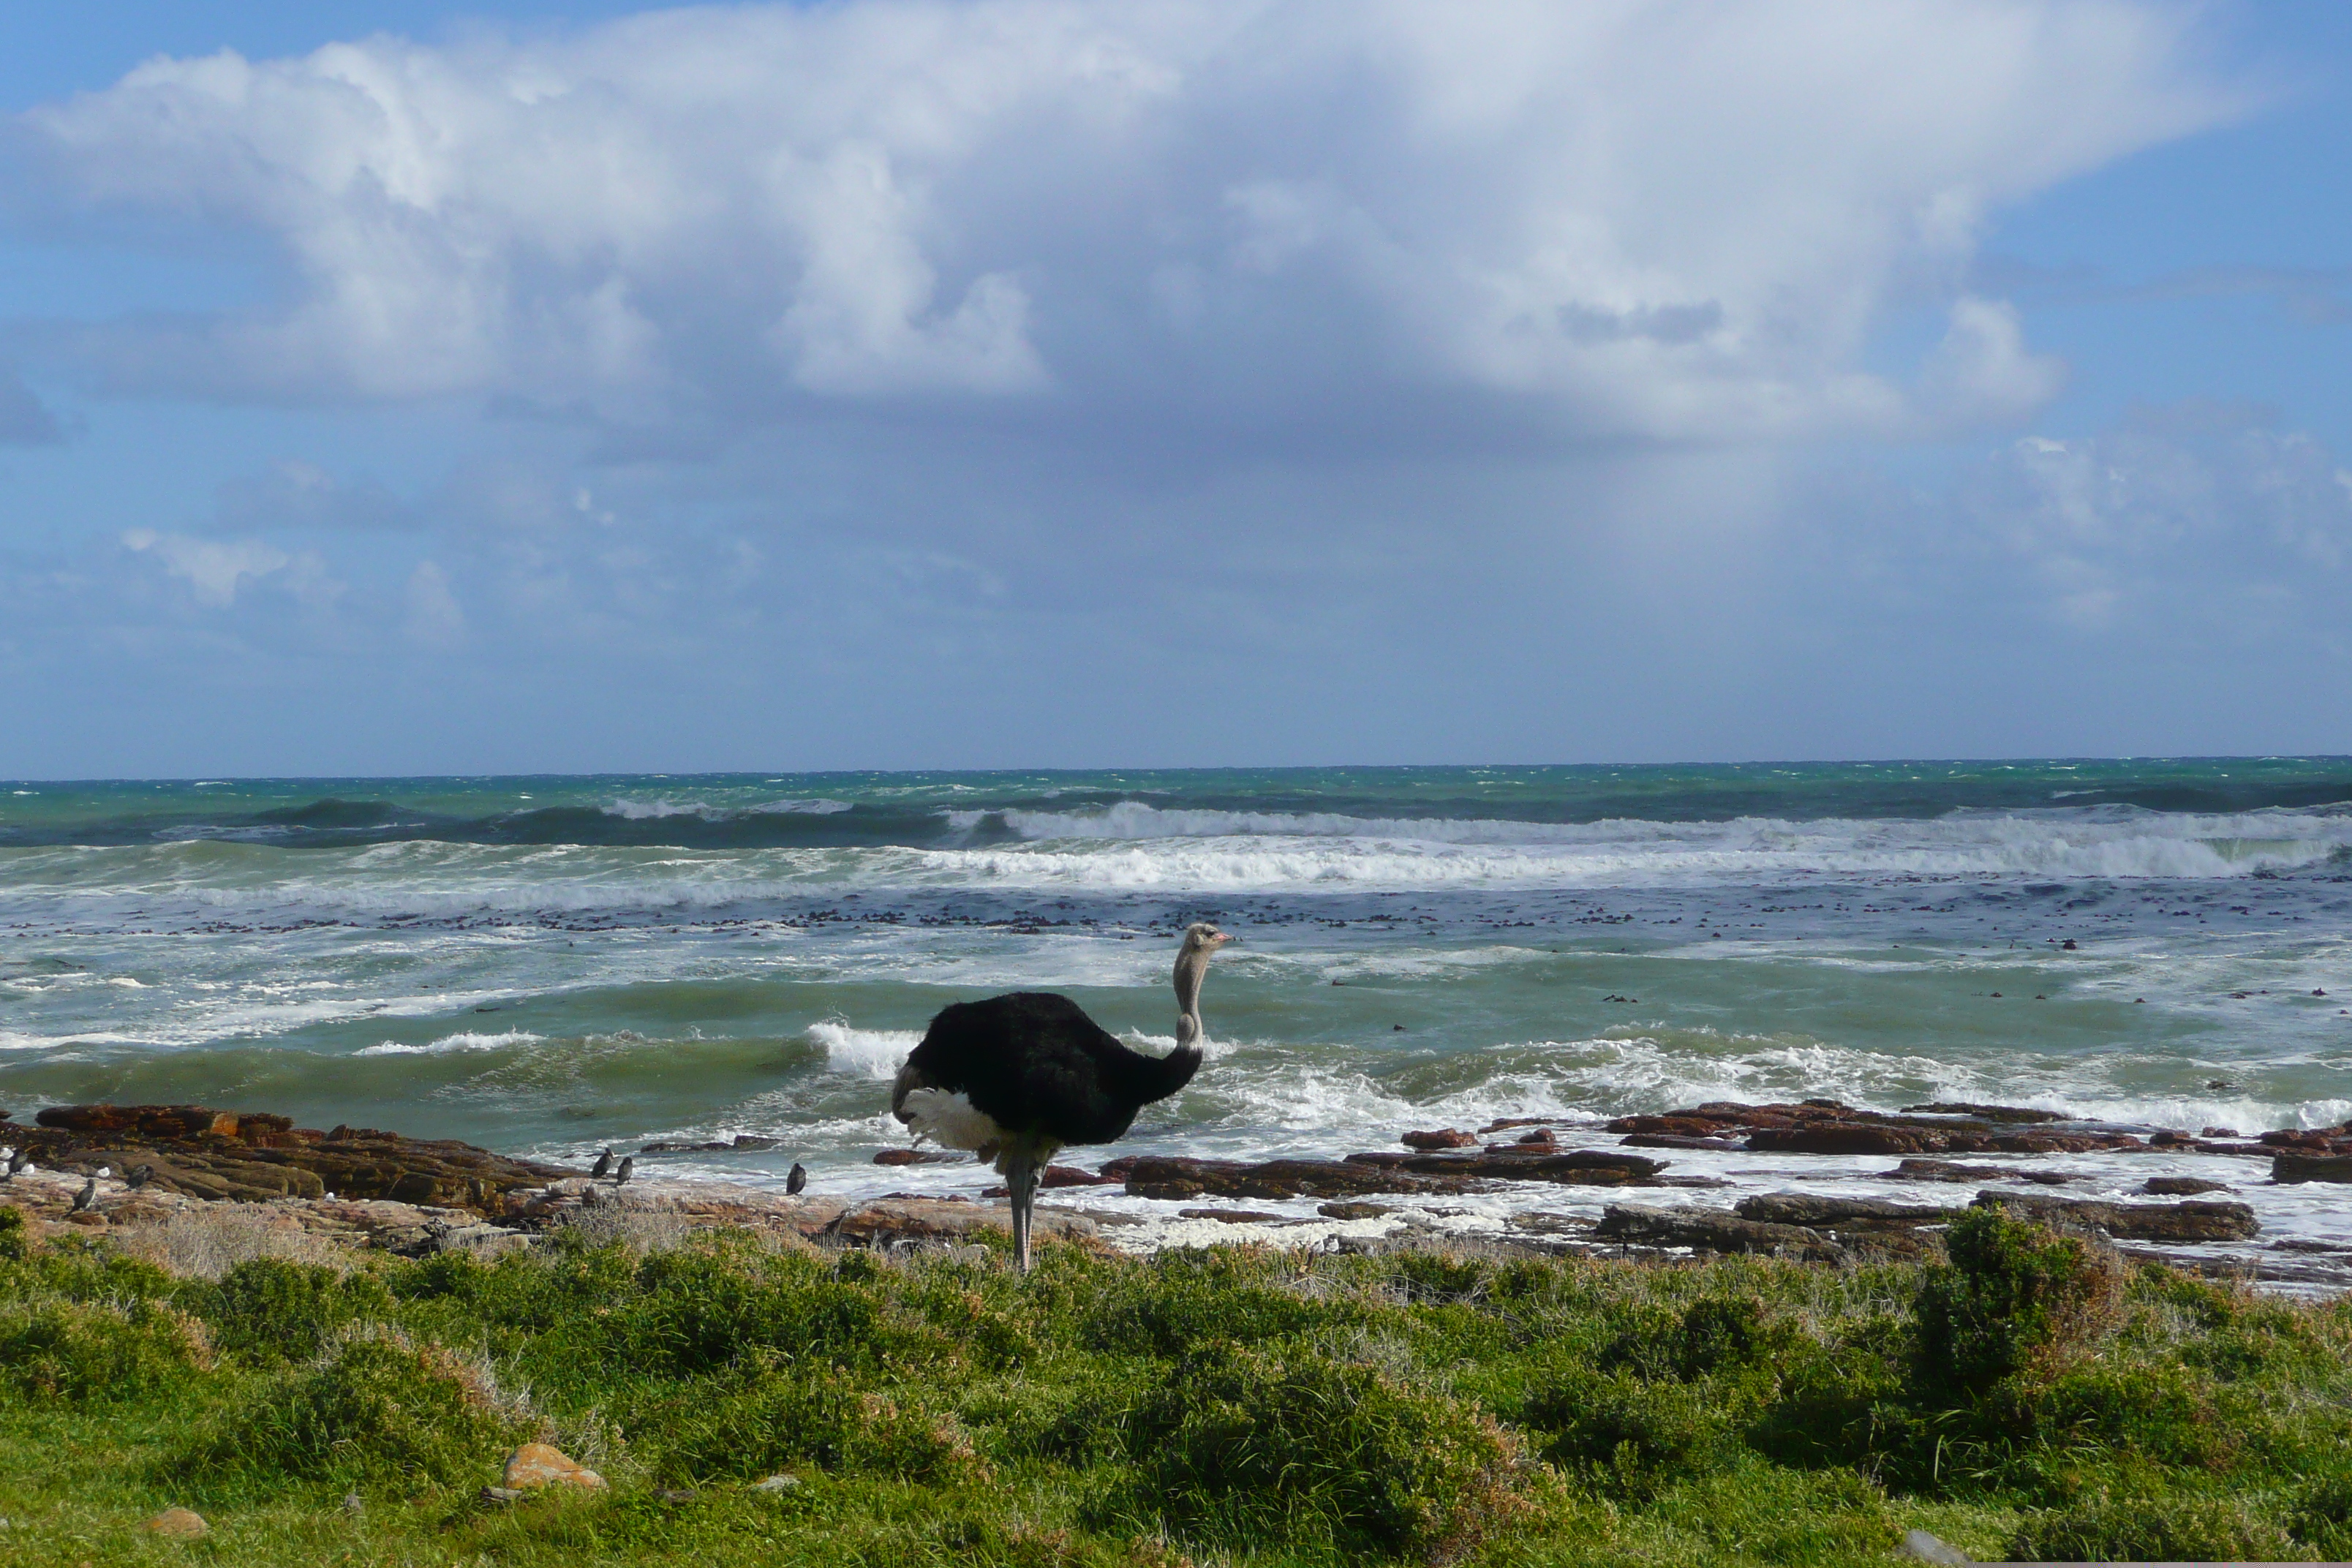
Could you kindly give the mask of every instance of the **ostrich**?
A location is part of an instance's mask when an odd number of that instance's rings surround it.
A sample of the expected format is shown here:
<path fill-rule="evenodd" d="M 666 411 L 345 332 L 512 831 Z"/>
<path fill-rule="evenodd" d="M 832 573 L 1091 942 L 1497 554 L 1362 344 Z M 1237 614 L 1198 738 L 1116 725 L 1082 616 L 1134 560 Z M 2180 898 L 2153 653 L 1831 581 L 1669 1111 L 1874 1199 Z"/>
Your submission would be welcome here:
<path fill-rule="evenodd" d="M 1189 925 L 1173 970 L 1179 1012 L 1176 1049 L 1162 1058 L 1138 1054 L 1096 1024 L 1069 998 L 1055 994 L 1018 993 L 950 1005 L 939 1013 L 896 1077 L 891 1098 L 892 1115 L 916 1133 L 990 1159 L 1007 1179 L 1019 1268 L 1029 1270 L 1031 1217 L 1039 1177 L 1054 1153 L 1066 1145 L 1109 1143 L 1125 1135 L 1141 1106 L 1173 1096 L 1192 1079 L 1202 1059 L 1199 995 L 1211 955 L 1232 939 L 1208 923 Z"/>

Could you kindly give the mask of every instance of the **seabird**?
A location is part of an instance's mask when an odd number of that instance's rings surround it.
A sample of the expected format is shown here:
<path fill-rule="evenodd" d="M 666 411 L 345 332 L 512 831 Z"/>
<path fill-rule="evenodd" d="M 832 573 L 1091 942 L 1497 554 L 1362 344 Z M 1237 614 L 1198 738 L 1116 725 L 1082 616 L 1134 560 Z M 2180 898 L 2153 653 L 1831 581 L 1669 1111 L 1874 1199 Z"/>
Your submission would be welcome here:
<path fill-rule="evenodd" d="M 614 1161 L 614 1151 L 608 1146 L 598 1157 L 592 1171 L 592 1177 L 600 1179 L 611 1175 Z"/>
<path fill-rule="evenodd" d="M 142 1163 L 131 1168 L 127 1174 L 126 1184 L 129 1189 L 135 1190 L 142 1188 L 153 1177 L 154 1170 L 152 1164 Z"/>
<path fill-rule="evenodd" d="M 807 1181 L 807 1173 L 803 1164 L 796 1163 L 791 1167 L 787 1181 L 787 1194 L 797 1195 L 804 1190 Z"/>
<path fill-rule="evenodd" d="M 99 1189 L 98 1177 L 90 1176 L 71 1203 L 70 1213 L 80 1213 L 95 1207 Z"/>
<path fill-rule="evenodd" d="M 632 1179 L 634 1173 L 634 1156 L 622 1158 L 614 1178 L 615 1184 L 625 1184 Z"/>

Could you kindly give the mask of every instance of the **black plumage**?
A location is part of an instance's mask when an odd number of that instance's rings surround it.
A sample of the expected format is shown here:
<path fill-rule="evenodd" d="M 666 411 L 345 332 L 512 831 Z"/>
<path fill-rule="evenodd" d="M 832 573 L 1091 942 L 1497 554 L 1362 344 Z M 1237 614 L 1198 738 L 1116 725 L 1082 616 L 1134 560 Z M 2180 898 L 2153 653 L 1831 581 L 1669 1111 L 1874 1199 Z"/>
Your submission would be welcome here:
<path fill-rule="evenodd" d="M 592 1170 L 592 1178 L 604 1178 L 611 1173 L 614 1163 L 614 1151 L 608 1146 L 598 1157 Z"/>
<path fill-rule="evenodd" d="M 1170 1097 L 1192 1080 L 1202 1059 L 1198 999 L 1209 956 L 1231 939 L 1212 926 L 1198 922 L 1188 929 L 1173 972 L 1179 1005 L 1177 1048 L 1166 1057 L 1149 1057 L 1119 1042 L 1066 995 L 1024 992 L 950 1005 L 940 1012 L 898 1073 L 892 1093 L 892 1114 L 919 1135 L 978 1152 L 1007 1176 L 1019 1266 L 1030 1267 L 1029 1231 L 1036 1184 L 1053 1154 L 1065 1145 L 1109 1143 L 1126 1134 L 1142 1106 Z"/>
<path fill-rule="evenodd" d="M 797 1195 L 803 1192 L 807 1184 L 807 1173 L 803 1164 L 796 1163 L 791 1167 L 787 1180 L 787 1194 Z"/>
<path fill-rule="evenodd" d="M 614 1178 L 616 1185 L 626 1184 L 632 1180 L 634 1173 L 634 1156 L 622 1158 Z"/>

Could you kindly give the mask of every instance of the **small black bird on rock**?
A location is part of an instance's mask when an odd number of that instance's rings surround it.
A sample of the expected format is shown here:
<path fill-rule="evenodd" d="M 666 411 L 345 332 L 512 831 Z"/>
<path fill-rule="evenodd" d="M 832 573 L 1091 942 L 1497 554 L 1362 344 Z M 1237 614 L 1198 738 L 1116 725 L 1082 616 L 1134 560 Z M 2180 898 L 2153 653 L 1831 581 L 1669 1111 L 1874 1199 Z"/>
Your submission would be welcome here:
<path fill-rule="evenodd" d="M 616 1185 L 627 1184 L 632 1179 L 634 1173 L 634 1156 L 622 1158 L 614 1179 Z"/>
<path fill-rule="evenodd" d="M 154 1176 L 154 1170 L 152 1164 L 142 1163 L 132 1168 L 127 1173 L 126 1184 L 130 1190 L 142 1189 Z"/>
<path fill-rule="evenodd" d="M 791 1167 L 787 1180 L 787 1194 L 797 1195 L 804 1190 L 807 1183 L 807 1173 L 802 1163 L 796 1163 Z"/>
<path fill-rule="evenodd" d="M 614 1161 L 614 1151 L 608 1146 L 598 1157 L 592 1171 L 592 1177 L 600 1179 L 611 1175 Z"/>
<path fill-rule="evenodd" d="M 93 1176 L 87 1179 L 85 1184 L 73 1200 L 69 1212 L 79 1213 L 92 1209 L 95 1205 L 98 1194 L 98 1178 Z"/>
<path fill-rule="evenodd" d="M 13 1151 L 7 1162 L 6 1170 L 7 1175 L 12 1178 L 27 1167 L 31 1162 L 30 1150 L 20 1147 Z"/>

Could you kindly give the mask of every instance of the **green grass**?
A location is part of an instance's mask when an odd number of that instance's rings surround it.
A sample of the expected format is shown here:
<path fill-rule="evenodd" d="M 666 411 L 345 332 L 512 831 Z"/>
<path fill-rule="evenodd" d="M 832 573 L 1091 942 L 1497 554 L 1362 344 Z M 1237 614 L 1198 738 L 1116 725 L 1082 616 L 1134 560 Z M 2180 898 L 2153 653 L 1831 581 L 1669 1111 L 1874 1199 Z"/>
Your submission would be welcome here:
<path fill-rule="evenodd" d="M 259 1259 L 213 1281 L 177 1279 L 80 1239 L 28 1247 L 0 1214 L 0 1560 L 10 1563 L 842 1564 L 1830 1563 L 1888 1560 L 1905 1529 L 1923 1526 L 1979 1557 L 2342 1557 L 2352 1536 L 2352 1307 L 2265 1299 L 2153 1267 L 2128 1270 L 2100 1247 L 1986 1212 L 1954 1227 L 1948 1264 L 1832 1268 L 1744 1258 L 1677 1266 L 1433 1257 L 1323 1258 L 1240 1247 L 1129 1261 L 1055 1246 L 1024 1279 L 1001 1256 L 894 1262 L 709 1232 L 653 1255 L 569 1232 L 501 1260 L 355 1258 L 349 1270 Z M 486 1509 L 477 1498 L 517 1441 L 547 1440 L 608 1475 L 613 1489 Z M 205 1514 L 212 1537 L 184 1545 L 142 1535 L 140 1521 L 175 1503 Z M 801 1484 L 764 1492 L 753 1483 L 782 1471 Z"/>

